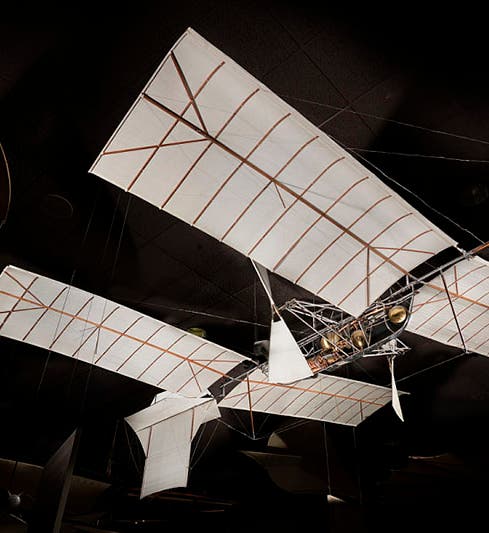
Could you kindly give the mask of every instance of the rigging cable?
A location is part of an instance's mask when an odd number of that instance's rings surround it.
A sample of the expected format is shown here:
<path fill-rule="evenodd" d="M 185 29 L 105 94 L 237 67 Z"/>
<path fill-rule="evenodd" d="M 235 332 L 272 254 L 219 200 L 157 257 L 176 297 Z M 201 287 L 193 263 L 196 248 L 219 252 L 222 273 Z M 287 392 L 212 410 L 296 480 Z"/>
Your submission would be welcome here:
<path fill-rule="evenodd" d="M 121 192 L 120 190 L 117 196 L 116 204 L 114 207 L 111 220 L 109 227 L 109 228 L 105 242 L 100 262 L 102 265 L 105 258 L 113 228 L 117 213 L 122 194 L 122 190 Z"/>
<path fill-rule="evenodd" d="M 427 154 L 409 153 L 392 151 L 380 150 L 366 149 L 360 148 L 348 147 L 348 149 L 358 155 L 357 152 L 372 153 L 377 154 L 388 155 L 392 155 L 396 156 L 418 158 L 423 159 L 431 159 L 452 161 L 466 163 L 478 163 L 485 164 L 489 163 L 489 160 L 483 159 L 475 159 L 454 157 L 439 155 L 431 154 Z"/>
<path fill-rule="evenodd" d="M 349 107 L 342 107 L 311 100 L 301 98 L 288 95 L 280 95 L 283 99 L 295 100 L 304 103 L 320 106 L 343 112 L 347 112 L 362 117 L 370 118 L 398 125 L 432 133 L 453 137 L 458 139 L 482 144 L 489 145 L 489 141 L 463 135 L 426 127 L 410 123 L 387 118 L 372 114 L 358 111 L 351 109 Z M 323 123 L 318 126 L 321 127 Z"/>
<path fill-rule="evenodd" d="M 205 316 L 211 318 L 215 318 L 229 321 L 244 324 L 260 327 L 270 328 L 269 324 L 264 324 L 257 322 L 220 315 L 215 314 L 203 311 L 198 311 L 190 309 L 185 308 L 181 308 L 164 304 L 153 303 L 149 302 L 142 302 L 141 300 L 137 300 L 125 299 L 121 298 L 120 301 L 129 304 L 143 304 L 143 306 L 160 308 L 179 312 L 197 315 Z"/>
<path fill-rule="evenodd" d="M 406 127 L 446 136 L 452 137 L 463 140 L 482 144 L 489 145 L 489 141 L 436 129 L 426 127 L 410 123 L 387 118 L 372 114 L 357 111 L 349 108 L 350 106 L 344 107 L 336 106 L 312 100 L 282 94 L 281 97 L 285 99 L 293 100 L 328 108 L 342 112 L 346 112 L 363 117 L 370 118 Z M 330 135 L 331 138 L 346 150 L 352 152 L 367 163 L 373 167 L 387 179 L 403 189 L 436 213 L 470 235 L 475 239 L 482 244 L 484 241 L 471 232 L 431 206 L 415 193 L 388 175 L 371 162 L 356 152 L 363 151 L 367 152 L 369 150 L 350 149 L 334 138 Z M 457 158 L 449 158 L 442 156 L 432 156 L 417 154 L 415 155 L 419 157 L 433 157 L 451 160 L 466 162 L 485 163 L 489 161 L 485 160 L 476 160 Z M 326 122 L 323 122 L 317 127 L 321 128 Z M 399 155 L 408 155 L 406 154 L 396 153 Z"/>
<path fill-rule="evenodd" d="M 113 264 L 111 272 L 108 282 L 109 286 L 113 279 L 120 252 L 122 241 L 122 237 L 126 226 L 127 218 L 129 210 L 131 203 L 131 196 L 129 196 L 127 201 L 117 247 L 114 257 Z M 92 362 L 89 367 L 84 390 L 80 407 L 80 418 L 83 414 L 88 393 L 88 389 L 94 365 Z M 97 353 L 97 349 L 99 340 L 100 329 L 99 327 L 97 335 L 96 347 L 94 351 L 94 358 Z M 107 299 L 105 299 L 104 313 L 105 315 L 105 307 L 107 304 Z"/>
<path fill-rule="evenodd" d="M 73 283 L 76 273 L 78 264 L 89 232 L 99 199 L 99 187 L 97 187 L 91 212 L 79 250 L 79 255 L 74 268 L 70 281 L 70 288 Z M 71 391 L 74 377 L 78 368 L 79 363 L 79 359 L 77 357 L 72 369 L 67 393 L 67 398 L 69 398 Z M 79 349 L 81 345 L 82 339 L 81 337 Z M 89 309 L 92 307 L 90 302 Z M 66 297 L 64 306 L 66 304 Z"/>
<path fill-rule="evenodd" d="M 441 271 L 440 276 L 442 280 L 443 284 L 447 297 L 451 310 L 458 332 L 465 352 L 467 352 L 467 348 L 463 334 L 458 319 L 450 293 L 446 281 L 445 277 Z"/>
<path fill-rule="evenodd" d="M 86 242 L 89 231 L 93 221 L 94 215 L 98 201 L 99 191 L 97 187 L 97 189 L 92 207 L 92 208 L 85 230 L 79 249 L 79 254 L 70 278 L 68 293 L 64 300 L 62 310 L 64 311 L 71 286 L 73 283 L 77 270 L 77 264 L 79 264 L 81 254 Z M 38 398 L 47 370 L 53 350 L 50 349 L 47 354 L 36 392 L 36 399 Z M 68 390 L 68 397 L 71 390 L 72 382 L 76 368 L 78 363 L 78 359 L 76 359 L 74 367 L 71 374 Z M 53 337 L 53 341 L 56 338 L 61 321 L 62 313 L 60 313 Z"/>
<path fill-rule="evenodd" d="M 225 426 L 229 429 L 238 433 L 251 440 L 260 440 L 260 438 L 256 437 L 254 438 L 246 432 L 242 431 L 226 422 L 221 418 L 220 418 L 216 420 Z"/>
<path fill-rule="evenodd" d="M 439 366 L 446 364 L 461 357 L 465 355 L 473 353 L 469 351 L 463 351 L 454 356 L 429 366 L 425 368 L 421 369 L 401 378 L 395 380 L 399 383 L 408 379 L 415 376 L 428 371 Z"/>
<path fill-rule="evenodd" d="M 295 420 L 295 421 L 276 430 L 269 434 L 269 436 L 273 433 L 279 434 L 288 431 L 295 429 L 310 422 L 310 420 L 306 419 L 298 419 L 300 420 Z"/>
<path fill-rule="evenodd" d="M 378 167 L 373 163 L 360 154 L 356 154 L 358 157 L 371 166 L 385 178 L 406 192 L 410 194 L 420 202 L 438 215 L 457 227 L 458 229 L 467 233 L 481 244 L 486 243 L 472 232 L 459 224 L 446 215 L 435 208 L 428 203 L 417 194 L 404 185 L 400 183 Z M 347 151 L 349 151 L 347 147 L 341 143 L 337 138 L 330 137 L 336 142 Z"/>
<path fill-rule="evenodd" d="M 134 455 L 133 450 L 127 429 L 127 424 L 123 424 L 124 429 L 131 458 L 138 474 L 138 475 L 142 476 L 142 472 L 136 459 Z"/>
<path fill-rule="evenodd" d="M 340 97 L 348 102 L 347 108 L 351 108 L 357 100 L 363 97 L 380 85 L 383 81 L 376 83 L 351 101 L 347 98 L 336 84 L 327 74 L 323 67 L 310 53 L 308 49 L 307 44 L 313 40 L 313 37 L 306 42 L 300 42 L 287 26 L 287 25 L 280 21 L 280 17 L 275 17 L 279 22 L 279 24 L 285 32 L 289 35 L 290 39 L 294 42 L 297 48 L 289 57 L 291 57 L 298 49 L 302 53 L 327 82 L 336 92 Z M 344 111 L 344 108 L 338 108 L 339 113 L 335 113 L 333 117 L 330 117 L 323 122 L 319 127 L 323 126 L 327 122 L 335 118 Z M 361 121 L 368 130 L 373 133 L 373 130 L 366 120 L 360 118 Z M 272 69 L 271 69 L 266 73 L 269 74 Z M 283 62 L 279 62 L 280 65 Z"/>
<path fill-rule="evenodd" d="M 191 464 L 190 469 L 191 470 L 197 465 L 204 455 L 212 441 L 215 434 L 218 426 L 217 421 L 214 425 L 214 427 L 210 437 L 209 438 L 206 442 L 203 449 L 199 455 L 194 462 L 193 458 L 197 450 L 198 445 L 200 442 L 201 437 L 202 436 L 204 432 L 205 431 L 201 430 L 201 435 L 199 438 L 199 440 L 196 444 L 194 448 L 194 452 L 191 457 L 190 460 Z"/>
<path fill-rule="evenodd" d="M 111 478 L 112 471 L 113 457 L 116 441 L 117 434 L 119 426 L 119 419 L 116 419 L 113 438 L 112 441 L 111 447 L 107 461 L 106 473 L 107 477 Z"/>

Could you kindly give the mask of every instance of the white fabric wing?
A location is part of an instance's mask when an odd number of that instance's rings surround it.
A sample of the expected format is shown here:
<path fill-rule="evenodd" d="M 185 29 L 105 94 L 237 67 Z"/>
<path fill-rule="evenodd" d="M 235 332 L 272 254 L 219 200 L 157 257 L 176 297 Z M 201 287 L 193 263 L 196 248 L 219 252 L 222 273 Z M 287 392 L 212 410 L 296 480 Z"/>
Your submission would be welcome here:
<path fill-rule="evenodd" d="M 257 369 L 245 380 L 237 386 L 219 403 L 219 407 L 224 407 L 249 411 L 253 411 L 335 423 L 351 426 L 356 426 L 373 413 L 391 401 L 392 391 L 388 388 L 329 375 L 320 374 L 316 377 L 302 380 L 290 385 L 269 383 L 263 372 Z"/>
<path fill-rule="evenodd" d="M 209 234 L 282 276 L 354 315 L 358 315 L 393 283 L 416 266 L 454 242 L 397 195 L 331 139 L 229 58 L 189 28 L 170 51 L 91 168 L 92 172 Z"/>
<path fill-rule="evenodd" d="M 191 443 L 201 425 L 220 416 L 216 401 L 208 398 L 187 398 L 172 394 L 162 396 L 155 404 L 126 418 L 126 420 L 138 436 L 146 456 L 141 492 L 141 498 L 167 489 L 187 486 L 190 459 Z"/>
<path fill-rule="evenodd" d="M 213 343 L 106 299 L 54 280 L 10 266 L 0 274 L 0 335 L 8 337 L 64 354 L 161 388 L 192 397 L 200 396 L 214 383 L 247 358 Z"/>
<path fill-rule="evenodd" d="M 461 261 L 443 272 L 448 291 L 447 293 L 440 275 L 424 285 L 414 297 L 412 314 L 406 329 L 410 331 L 449 345 L 464 348 L 464 343 L 467 349 L 483 355 L 489 355 L 489 263 L 479 257 L 472 257 Z M 457 319 L 456 321 L 451 305 L 452 303 Z M 460 335 L 461 331 L 464 342 Z"/>

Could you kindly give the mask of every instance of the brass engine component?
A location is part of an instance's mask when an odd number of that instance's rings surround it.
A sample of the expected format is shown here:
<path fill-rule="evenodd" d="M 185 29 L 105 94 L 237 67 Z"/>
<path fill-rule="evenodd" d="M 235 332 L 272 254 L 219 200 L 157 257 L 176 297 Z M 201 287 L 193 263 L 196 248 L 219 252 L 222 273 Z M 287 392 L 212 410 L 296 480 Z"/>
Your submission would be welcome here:
<path fill-rule="evenodd" d="M 403 305 L 397 305 L 392 307 L 388 311 L 388 318 L 390 322 L 397 325 L 403 323 L 407 318 L 408 314 L 408 310 Z"/>
<path fill-rule="evenodd" d="M 358 329 L 353 331 L 350 338 L 351 338 L 351 342 L 357 349 L 361 350 L 367 346 L 367 340 L 362 330 Z"/>
<path fill-rule="evenodd" d="M 323 353 L 326 353 L 339 350 L 340 349 L 344 350 L 350 347 L 350 343 L 337 333 L 333 331 L 329 331 L 325 336 L 321 337 L 320 341 L 320 345 Z"/>

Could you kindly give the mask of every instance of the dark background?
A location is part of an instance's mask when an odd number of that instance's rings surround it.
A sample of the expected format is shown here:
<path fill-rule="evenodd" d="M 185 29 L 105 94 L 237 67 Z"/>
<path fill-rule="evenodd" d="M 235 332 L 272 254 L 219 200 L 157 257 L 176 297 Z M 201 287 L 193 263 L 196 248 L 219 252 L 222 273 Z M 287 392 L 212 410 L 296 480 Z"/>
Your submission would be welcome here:
<path fill-rule="evenodd" d="M 0 230 L 0 265 L 13 264 L 91 291 L 183 328 L 203 326 L 211 340 L 250 356 L 254 341 L 267 337 L 269 317 L 268 301 L 257 284 L 249 261 L 220 243 L 91 174 L 87 170 L 165 54 L 189 25 L 349 150 L 410 203 L 468 250 L 488 239 L 489 159 L 487 42 L 483 14 L 465 4 L 455 11 L 429 11 L 425 5 L 406 4 L 391 11 L 370 6 L 338 8 L 325 2 L 181 1 L 176 3 L 148 2 L 128 5 L 86 2 L 77 7 L 19 6 L 5 10 L 0 22 L 0 139 L 9 161 L 13 199 L 6 223 Z M 79 423 L 85 429 L 76 471 L 82 476 L 112 484 L 110 495 L 98 503 L 100 512 L 112 511 L 112 529 L 135 527 L 134 519 L 203 516 L 199 498 L 227 498 L 236 507 L 289 498 L 292 494 L 275 486 L 262 468 L 238 450 L 267 450 L 267 437 L 276 429 L 289 446 L 287 453 L 301 458 L 301 472 L 314 473 L 316 485 L 303 481 L 311 499 L 294 499 L 298 506 L 320 506 L 314 499 L 325 490 L 354 503 L 375 506 L 389 504 L 442 506 L 454 513 L 485 501 L 488 471 L 486 425 L 489 418 L 489 361 L 481 355 L 468 355 L 443 363 L 459 352 L 411 334 L 404 339 L 413 348 L 398 364 L 399 388 L 412 393 L 403 399 L 406 423 L 399 422 L 388 405 L 356 430 L 310 423 L 287 429 L 293 421 L 265 417 L 258 441 L 247 438 L 247 421 L 225 412 L 222 422 L 210 424 L 194 449 L 188 499 L 176 505 L 171 496 L 155 498 L 139 507 L 136 497 L 141 477 L 142 451 L 121 418 L 147 405 L 156 391 L 151 387 L 8 339 L 0 338 L 0 456 L 41 466 Z M 385 361 L 351 364 L 341 375 L 384 385 L 390 383 Z M 278 303 L 307 294 L 274 275 L 272 281 Z M 382 513 L 362 517 L 364 526 L 382 523 Z M 20 492 L 13 473 L 4 487 Z"/>

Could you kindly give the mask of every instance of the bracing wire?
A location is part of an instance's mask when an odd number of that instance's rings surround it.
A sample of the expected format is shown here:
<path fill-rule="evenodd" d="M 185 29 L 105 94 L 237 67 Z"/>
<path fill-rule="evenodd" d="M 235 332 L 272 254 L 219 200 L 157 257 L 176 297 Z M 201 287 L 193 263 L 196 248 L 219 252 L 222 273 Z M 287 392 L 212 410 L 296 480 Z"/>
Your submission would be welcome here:
<path fill-rule="evenodd" d="M 231 430 L 236 432 L 240 434 L 250 440 L 257 441 L 263 440 L 268 438 L 269 435 L 260 436 L 256 436 L 256 434 L 254 437 L 248 433 L 244 431 L 242 431 L 237 428 L 226 422 L 221 418 L 220 419 L 219 417 L 218 422 L 222 424 Z"/>
<path fill-rule="evenodd" d="M 231 411 L 234 416 L 240 424 L 246 433 L 248 429 L 247 427 L 244 423 L 239 415 L 236 410 L 232 409 Z"/>
<path fill-rule="evenodd" d="M 127 201 L 122 225 L 118 241 L 116 252 L 114 258 L 111 274 L 109 280 L 109 285 L 114 278 L 116 267 L 118 262 L 122 241 L 123 236 L 126 225 L 128 215 L 131 203 L 132 198 L 129 194 Z"/>
<path fill-rule="evenodd" d="M 456 355 L 429 366 L 425 368 L 421 369 L 401 378 L 396 379 L 397 383 L 407 380 L 417 375 L 421 374 L 430 370 L 437 367 L 441 366 L 457 359 L 465 355 L 472 353 L 473 352 L 468 352 L 464 350 L 460 353 L 456 354 Z"/>
<path fill-rule="evenodd" d="M 122 194 L 122 191 L 119 191 L 117 198 L 115 207 L 114 207 L 111 220 L 104 245 L 104 249 L 103 249 L 100 262 L 103 263 L 104 260 L 107 252 L 108 246 L 114 225 L 118 209 Z"/>
<path fill-rule="evenodd" d="M 123 424 L 126 437 L 129 450 L 131 458 L 138 474 L 139 475 L 143 474 L 138 463 L 134 455 L 129 436 L 127 429 L 127 424 Z"/>
<path fill-rule="evenodd" d="M 115 447 L 118 432 L 120 419 L 117 419 L 115 424 L 114 433 L 108 458 L 107 463 L 106 473 L 109 477 L 110 476 L 112 472 L 112 467 L 113 455 Z"/>
<path fill-rule="evenodd" d="M 145 301 L 144 305 L 150 307 L 160 308 L 169 310 L 179 312 L 219 319 L 237 323 L 245 324 L 260 327 L 268 328 L 270 324 L 265 324 L 258 322 L 221 315 L 211 313 L 203 311 L 199 311 L 186 308 L 182 308 L 168 305 L 164 304 L 152 303 L 151 302 L 147 303 Z M 142 303 L 139 301 L 131 300 L 127 299 L 122 299 L 119 301 L 129 304 Z"/>
<path fill-rule="evenodd" d="M 126 205 L 123 221 L 119 237 L 116 251 L 114 257 L 112 268 L 109 280 L 109 284 L 113 279 L 119 256 L 122 242 L 122 238 L 125 228 L 128 214 L 131 203 L 131 198 L 130 195 Z M 89 386 L 94 365 L 90 363 L 89 367 L 84 389 L 82 400 L 80 407 L 80 416 L 82 416 L 84 411 L 85 406 L 88 393 Z M 98 345 L 99 338 L 97 335 L 96 348 Z M 97 352 L 97 347 L 94 352 L 94 356 Z M 108 302 L 106 300 L 105 304 Z"/>
<path fill-rule="evenodd" d="M 329 108 L 338 111 L 350 113 L 362 117 L 369 118 L 402 126 L 432 133 L 456 138 L 462 140 L 488 145 L 489 145 L 489 141 L 437 129 L 430 128 L 406 122 L 379 116 L 374 114 L 359 111 L 352 109 L 349 107 L 342 107 L 302 98 L 289 95 L 280 95 L 282 98 L 319 106 Z"/>
<path fill-rule="evenodd" d="M 221 418 L 217 420 L 230 429 L 242 435 L 251 440 L 257 441 L 267 439 L 271 436 L 272 433 L 280 434 L 297 428 L 307 424 L 310 420 L 301 419 L 295 420 L 291 423 L 274 430 L 270 432 L 267 432 L 262 435 L 258 435 L 259 431 L 254 437 L 248 433 L 240 430 L 234 426 L 226 422 Z M 260 427 L 260 430 L 263 425 L 263 423 Z"/>
<path fill-rule="evenodd" d="M 219 424 L 215 423 L 214 426 L 213 430 L 209 438 L 206 442 L 203 449 L 199 455 L 194 461 L 193 458 L 197 450 L 199 442 L 200 444 L 200 438 L 194 449 L 194 453 L 190 459 L 191 465 L 190 469 L 192 469 L 198 464 L 205 454 L 205 453 L 209 447 L 213 439 L 217 429 L 218 425 Z M 202 433 L 203 435 L 203 430 Z"/>
<path fill-rule="evenodd" d="M 270 417 L 270 414 L 267 414 L 262 421 L 256 432 L 257 434 L 261 434 L 260 433 L 268 421 Z"/>
<path fill-rule="evenodd" d="M 355 154 L 362 160 L 372 167 L 383 176 L 383 177 L 411 195 L 432 211 L 452 224 L 460 230 L 468 234 L 482 245 L 485 242 L 468 229 L 462 226 L 451 218 L 432 206 L 417 194 L 393 178 L 369 160 L 360 154 Z M 347 147 L 341 143 L 338 139 L 334 138 L 335 141 L 346 150 L 348 151 Z"/>
<path fill-rule="evenodd" d="M 454 221 L 450 218 L 430 205 L 418 195 L 387 174 L 370 161 L 364 157 L 358 152 L 380 153 L 391 154 L 400 156 L 441 159 L 462 162 L 485 163 L 489 163 L 489 160 L 454 158 L 449 157 L 424 154 L 407 154 L 396 152 L 387 152 L 355 148 L 348 148 L 339 141 L 334 138 L 335 142 L 341 145 L 344 149 L 353 153 L 358 157 L 370 165 L 384 177 L 410 194 L 438 215 L 455 225 L 459 229 L 465 232 L 482 244 L 485 242 L 472 232 Z M 394 124 L 405 127 L 412 128 L 436 134 L 448 136 L 463 140 L 482 144 L 489 145 L 489 141 L 437 129 L 430 128 L 410 123 L 378 116 L 374 114 L 357 111 L 349 107 L 344 107 L 336 106 L 320 102 L 287 95 L 281 95 L 282 98 L 293 100 L 328 108 L 342 112 L 346 112 L 363 117 L 370 118 Z"/>
<path fill-rule="evenodd" d="M 90 228 L 92 224 L 98 201 L 99 194 L 97 189 L 89 218 L 79 248 L 79 254 L 83 253 L 82 252 L 86 242 Z M 36 398 L 38 397 L 48 368 L 52 353 L 52 350 L 49 350 L 46 357 L 41 374 L 36 393 Z M 70 277 L 69 288 L 67 294 L 64 299 L 62 309 L 64 312 L 70 289 L 76 275 L 80 255 L 79 255 L 75 263 L 75 267 L 74 267 Z M 78 362 L 77 358 L 71 374 L 68 390 L 68 397 L 71 390 L 72 383 Z M 53 337 L 53 341 L 55 339 L 58 332 L 61 321 L 62 314 L 60 312 Z"/>
<path fill-rule="evenodd" d="M 196 440 L 192 442 L 193 448 L 193 450 L 190 456 L 190 463 L 192 463 L 193 459 L 202 439 L 202 437 L 204 432 L 201 427 L 197 432 L 197 438 Z"/>
<path fill-rule="evenodd" d="M 302 426 L 308 423 L 310 421 L 305 419 L 299 419 L 301 420 L 297 420 L 274 431 L 276 434 L 280 434 L 297 428 Z"/>
<path fill-rule="evenodd" d="M 478 163 L 485 164 L 489 163 L 489 160 L 483 159 L 476 159 L 455 157 L 431 154 L 407 153 L 403 152 L 380 150 L 366 149 L 360 148 L 348 147 L 349 150 L 357 155 L 357 152 L 366 153 L 370 153 L 403 157 L 417 158 L 422 159 L 429 159 L 442 160 L 466 163 Z"/>

